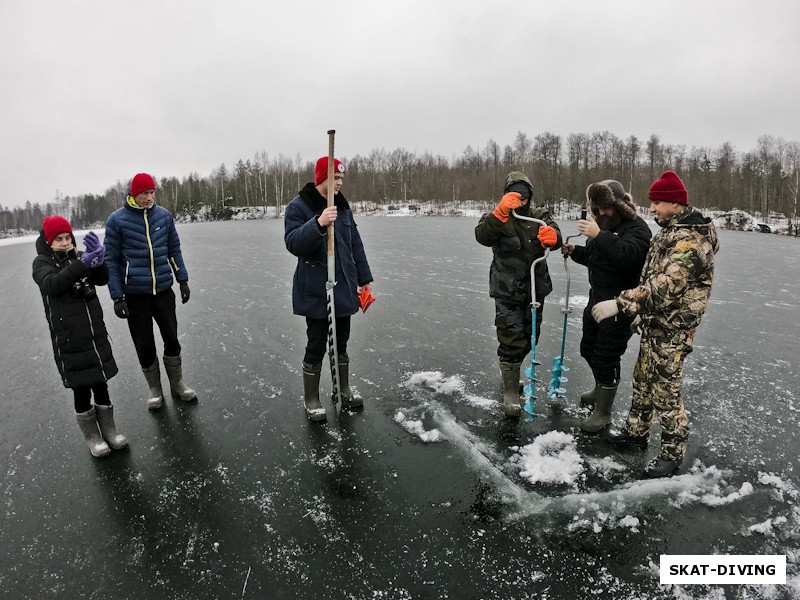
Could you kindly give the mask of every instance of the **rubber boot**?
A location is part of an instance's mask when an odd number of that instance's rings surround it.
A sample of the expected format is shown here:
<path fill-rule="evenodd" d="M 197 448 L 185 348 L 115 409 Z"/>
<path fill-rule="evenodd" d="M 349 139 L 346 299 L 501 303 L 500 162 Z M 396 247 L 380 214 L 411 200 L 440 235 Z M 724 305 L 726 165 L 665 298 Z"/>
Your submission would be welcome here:
<path fill-rule="evenodd" d="M 322 363 L 314 364 L 303 362 L 304 405 L 307 418 L 314 422 L 326 421 L 327 417 L 325 410 L 320 401 L 319 394 L 319 385 L 322 367 Z"/>
<path fill-rule="evenodd" d="M 521 363 L 512 363 L 500 362 L 499 365 L 501 372 L 503 384 L 503 410 L 506 415 L 512 417 L 520 417 L 522 405 L 519 389 L 520 381 L 520 371 Z"/>
<path fill-rule="evenodd" d="M 95 457 L 103 457 L 109 454 L 111 450 L 108 445 L 104 440 L 100 432 L 96 418 L 96 413 L 94 405 L 90 410 L 83 413 L 76 413 L 76 418 L 87 445 L 91 453 Z"/>
<path fill-rule="evenodd" d="M 363 406 L 363 399 L 359 396 L 353 394 L 349 384 L 349 358 L 347 354 L 338 355 L 340 392 L 343 404 L 343 408 L 350 409 L 358 408 Z"/>
<path fill-rule="evenodd" d="M 195 391 L 185 386 L 182 380 L 182 361 L 180 355 L 172 357 L 164 355 L 163 358 L 165 368 L 170 384 L 171 394 L 173 398 L 186 402 L 197 401 L 197 395 Z"/>
<path fill-rule="evenodd" d="M 593 407 L 597 399 L 597 395 L 601 387 L 595 380 L 595 385 L 592 390 L 584 392 L 580 397 L 580 407 Z"/>
<path fill-rule="evenodd" d="M 146 402 L 148 409 L 152 411 L 160 409 L 163 403 L 163 393 L 161 385 L 159 364 L 157 357 L 151 366 L 142 369 L 149 388 L 149 397 Z"/>
<path fill-rule="evenodd" d="M 122 435 L 117 432 L 114 417 L 113 405 L 95 405 L 97 422 L 101 433 L 103 437 L 112 449 L 117 450 L 124 448 L 128 445 L 127 439 Z"/>
<path fill-rule="evenodd" d="M 596 387 L 597 393 L 593 411 L 586 419 L 582 421 L 580 426 L 583 431 L 591 433 L 597 433 L 611 423 L 612 407 L 616 394 L 618 386 L 605 386 L 599 385 Z"/>

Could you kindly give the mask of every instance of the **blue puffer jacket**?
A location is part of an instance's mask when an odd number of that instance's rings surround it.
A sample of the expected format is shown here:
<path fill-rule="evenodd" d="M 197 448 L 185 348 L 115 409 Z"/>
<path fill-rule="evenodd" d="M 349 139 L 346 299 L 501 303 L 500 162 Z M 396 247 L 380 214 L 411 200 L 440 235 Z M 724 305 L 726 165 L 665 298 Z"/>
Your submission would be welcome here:
<path fill-rule="evenodd" d="M 179 239 L 172 215 L 164 208 L 156 205 L 144 210 L 133 202 L 133 198 L 128 197 L 126 205 L 111 214 L 107 220 L 105 232 L 106 260 L 109 270 L 109 289 L 112 300 L 128 295 L 154 295 L 170 288 L 173 284 L 173 272 L 178 282 L 188 282 L 188 275 L 182 257 Z"/>
<path fill-rule="evenodd" d="M 321 230 L 316 220 L 327 205 L 326 199 L 320 194 L 312 183 L 308 183 L 286 207 L 285 216 L 285 243 L 288 250 L 298 258 L 293 280 L 292 300 L 294 314 L 319 319 L 327 319 L 327 298 L 326 293 L 327 271 L 327 228 Z M 334 225 L 336 283 L 334 291 L 336 317 L 355 315 L 359 308 L 357 288 L 373 281 L 361 238 L 348 203 L 340 191 L 335 197 L 334 202 L 338 209 L 338 215 Z"/>

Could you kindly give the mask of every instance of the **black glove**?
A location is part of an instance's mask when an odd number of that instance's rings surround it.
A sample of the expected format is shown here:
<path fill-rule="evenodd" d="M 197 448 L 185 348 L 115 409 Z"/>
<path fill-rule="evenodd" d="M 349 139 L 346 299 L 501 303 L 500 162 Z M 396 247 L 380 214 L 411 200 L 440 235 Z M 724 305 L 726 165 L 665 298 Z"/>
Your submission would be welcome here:
<path fill-rule="evenodd" d="M 180 291 L 182 304 L 188 303 L 190 296 L 190 290 L 187 282 L 180 282 Z"/>
<path fill-rule="evenodd" d="M 116 316 L 122 319 L 127 319 L 129 315 L 127 304 L 124 298 L 114 300 L 113 306 Z"/>

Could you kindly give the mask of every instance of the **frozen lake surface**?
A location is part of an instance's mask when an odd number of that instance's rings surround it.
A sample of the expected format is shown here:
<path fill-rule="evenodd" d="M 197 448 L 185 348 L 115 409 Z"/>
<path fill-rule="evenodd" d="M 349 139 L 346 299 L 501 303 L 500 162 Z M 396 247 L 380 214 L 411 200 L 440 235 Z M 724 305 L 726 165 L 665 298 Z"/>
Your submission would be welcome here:
<path fill-rule="evenodd" d="M 376 304 L 354 319 L 350 348 L 352 381 L 365 400 L 365 410 L 337 418 L 329 402 L 327 425 L 309 424 L 302 409 L 301 362 L 305 340 L 304 319 L 291 315 L 292 256 L 284 249 L 282 221 L 222 222 L 179 226 L 192 292 L 190 303 L 177 306 L 186 382 L 199 392 L 199 404 L 182 406 L 168 399 L 160 412 L 149 414 L 144 403 L 145 385 L 125 323 L 114 316 L 106 289 L 99 289 L 120 372 L 109 384 L 119 426 L 131 447 L 98 461 L 85 449 L 73 414 L 71 392 L 60 385 L 38 289 L 32 279 L 33 242 L 0 247 L 2 358 L 0 449 L 6 463 L 0 474 L 0 598 L 341 598 L 345 599 L 702 598 L 800 598 L 800 479 L 798 472 L 800 401 L 800 284 L 797 239 L 723 230 L 712 300 L 685 368 L 684 390 L 691 426 L 689 451 L 680 475 L 663 481 L 642 481 L 641 470 L 658 448 L 657 425 L 649 451 L 622 452 L 579 430 L 578 395 L 590 386 L 590 372 L 578 355 L 580 315 L 588 296 L 586 269 L 571 262 L 573 311 L 569 319 L 566 355 L 572 358 L 566 399 L 546 400 L 540 387 L 534 422 L 520 423 L 503 418 L 488 270 L 492 252 L 473 241 L 474 218 L 363 218 L 359 222 L 374 276 Z M 786 586 L 660 586 L 658 570 L 660 554 L 786 554 L 788 574 Z M 560 350 L 565 279 L 560 253 L 548 259 L 556 290 L 545 303 L 543 332 L 538 351 L 544 373 Z M 615 423 L 622 422 L 630 403 L 630 376 L 639 344 L 634 336 L 623 363 L 624 380 L 614 410 Z M 575 233 L 574 222 L 561 222 L 563 233 Z"/>

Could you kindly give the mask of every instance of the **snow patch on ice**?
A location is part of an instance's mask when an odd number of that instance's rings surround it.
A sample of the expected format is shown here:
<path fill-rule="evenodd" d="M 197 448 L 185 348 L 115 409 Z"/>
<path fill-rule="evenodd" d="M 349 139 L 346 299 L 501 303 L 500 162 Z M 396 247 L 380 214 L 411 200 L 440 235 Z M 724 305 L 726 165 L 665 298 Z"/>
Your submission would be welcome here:
<path fill-rule="evenodd" d="M 447 377 L 440 371 L 425 371 L 414 373 L 408 376 L 403 385 L 409 389 L 427 388 L 437 393 L 454 396 L 461 396 L 465 402 L 472 406 L 486 410 L 494 410 L 497 406 L 497 401 L 487 398 L 466 392 L 466 385 L 462 377 L 455 375 Z"/>
<path fill-rule="evenodd" d="M 787 521 L 786 517 L 780 516 L 773 519 L 768 519 L 760 524 L 753 525 L 748 528 L 750 532 L 762 534 L 766 536 L 774 536 L 773 526 L 777 526 L 784 525 Z"/>
<path fill-rule="evenodd" d="M 406 387 L 410 388 L 426 386 L 438 393 L 448 394 L 463 393 L 465 388 L 463 380 L 458 376 L 444 377 L 441 371 L 427 371 L 414 373 L 408 377 L 405 383 Z"/>
<path fill-rule="evenodd" d="M 761 484 L 774 487 L 782 500 L 784 494 L 789 495 L 792 499 L 797 499 L 800 493 L 792 484 L 785 481 L 777 475 L 770 473 L 759 472 L 758 479 Z"/>
<path fill-rule="evenodd" d="M 510 459 L 512 463 L 519 466 L 521 476 L 532 483 L 561 484 L 576 486 L 584 471 L 584 465 L 583 460 L 577 450 L 574 436 L 558 431 L 551 431 L 536 437 L 532 443 L 516 450 L 517 454 Z"/>
<path fill-rule="evenodd" d="M 715 507 L 730 504 L 739 500 L 753 493 L 753 486 L 748 482 L 744 482 L 738 491 L 734 491 L 726 495 L 720 495 L 719 488 L 715 489 L 710 493 L 703 495 L 700 500 L 704 505 Z"/>
<path fill-rule="evenodd" d="M 421 420 L 412 419 L 408 418 L 402 410 L 398 410 L 393 419 L 410 433 L 419 437 L 422 441 L 427 443 L 432 442 L 437 442 L 441 440 L 441 434 L 438 429 L 426 430 Z"/>

